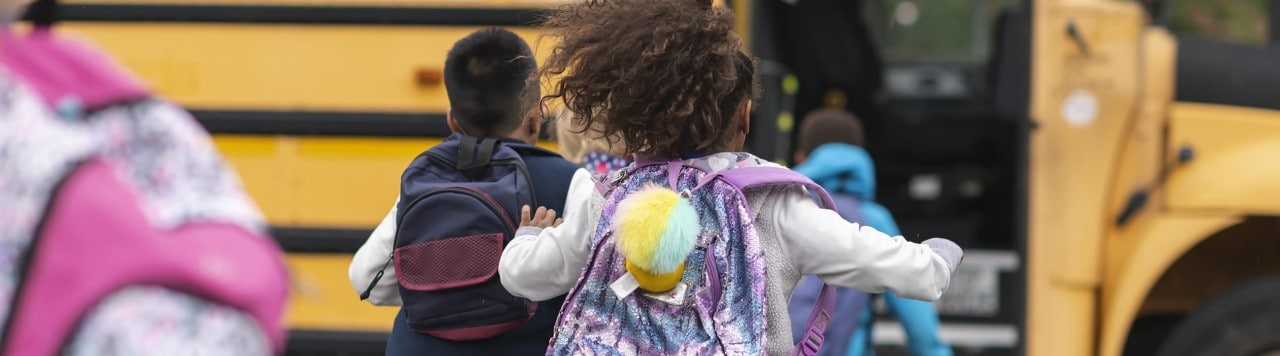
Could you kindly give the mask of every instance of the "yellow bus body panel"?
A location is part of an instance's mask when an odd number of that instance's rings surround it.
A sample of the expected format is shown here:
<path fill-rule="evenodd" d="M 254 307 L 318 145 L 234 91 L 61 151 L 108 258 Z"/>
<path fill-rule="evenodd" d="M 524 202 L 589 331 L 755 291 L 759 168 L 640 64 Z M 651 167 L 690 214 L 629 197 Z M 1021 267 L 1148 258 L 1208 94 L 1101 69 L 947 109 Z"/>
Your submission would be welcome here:
<path fill-rule="evenodd" d="M 435 138 L 415 139 L 403 138 L 241 135 L 218 135 L 213 138 L 216 145 L 239 174 L 247 189 L 266 214 L 269 224 L 279 227 L 340 228 L 372 229 L 387 214 L 399 195 L 399 182 L 404 169 L 417 155 L 441 141 Z M 539 146 L 555 151 L 555 143 L 543 142 Z"/>
<path fill-rule="evenodd" d="M 1167 185 L 1169 209 L 1228 211 L 1237 214 L 1280 216 L 1280 165 L 1275 164 L 1280 156 L 1280 111 L 1206 104 L 1178 103 L 1171 108 L 1169 145 L 1172 151 L 1184 146 L 1194 150 L 1193 160 L 1181 166 L 1173 167 Z"/>
<path fill-rule="evenodd" d="M 1097 354 L 1107 356 L 1120 355 L 1126 338 L 1139 309 L 1150 290 L 1170 266 L 1194 246 L 1213 234 L 1242 220 L 1241 216 L 1189 213 L 1163 213 L 1146 220 L 1135 222 L 1134 226 L 1127 227 L 1125 236 L 1112 242 L 1107 252 L 1107 272 L 1104 277 L 1103 292 L 1100 298 L 1100 348 Z"/>
<path fill-rule="evenodd" d="M 377 307 L 360 300 L 347 279 L 347 269 L 351 260 L 351 254 L 319 254 L 295 253 L 287 255 L 287 259 L 294 285 L 288 308 L 287 323 L 291 329 L 327 330 L 378 332 L 389 332 L 399 307 Z"/>
<path fill-rule="evenodd" d="M 191 109 L 210 109 L 444 113 L 449 108 L 443 82 L 419 83 L 418 71 L 442 71 L 447 52 L 454 42 L 481 27 L 429 26 L 221 24 L 187 23 L 103 23 L 71 22 L 61 27 L 88 38 L 112 53 L 126 66 L 137 72 L 160 94 Z M 516 32 L 537 48 L 538 35 L 534 29 L 514 28 Z"/>

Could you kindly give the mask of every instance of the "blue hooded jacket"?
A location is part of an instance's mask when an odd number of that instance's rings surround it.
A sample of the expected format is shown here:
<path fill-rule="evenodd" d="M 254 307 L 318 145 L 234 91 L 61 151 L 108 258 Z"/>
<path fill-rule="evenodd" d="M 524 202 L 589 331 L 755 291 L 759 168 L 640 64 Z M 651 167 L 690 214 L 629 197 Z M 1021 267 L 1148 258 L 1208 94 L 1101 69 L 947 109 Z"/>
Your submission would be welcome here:
<path fill-rule="evenodd" d="M 840 196 L 853 197 L 858 203 L 857 213 L 841 212 L 844 217 L 859 216 L 858 222 L 891 235 L 900 235 L 900 230 L 888 210 L 874 201 L 875 183 L 874 163 L 868 153 L 860 147 L 841 143 L 830 143 L 818 146 L 803 163 L 793 169 L 805 175 L 822 186 L 838 200 Z M 933 305 L 927 302 L 898 298 L 890 292 L 884 294 L 886 304 L 902 323 L 907 335 L 911 354 L 921 356 L 952 356 L 951 348 L 938 338 L 939 319 Z M 832 335 L 829 331 L 820 355 L 864 356 L 875 354 L 870 335 L 873 318 L 870 302 L 865 305 L 864 310 L 856 315 L 835 315 L 832 322 L 832 331 L 850 329 L 838 327 L 837 323 L 850 323 L 856 319 L 857 325 L 851 335 Z M 814 277 L 806 277 L 797 289 L 819 282 Z M 798 317 L 802 326 L 807 313 L 797 316 L 797 308 L 792 308 L 793 325 Z M 852 298 L 846 294 L 862 292 L 840 289 L 841 298 Z M 837 301 L 837 312 L 841 311 Z"/>
<path fill-rule="evenodd" d="M 794 170 L 812 179 L 833 195 L 848 195 L 858 200 L 863 221 L 859 222 L 891 235 L 900 234 L 895 221 L 887 209 L 875 202 L 875 171 L 873 161 L 864 149 L 856 146 L 840 143 L 828 143 L 820 146 L 814 150 L 803 164 L 796 166 Z"/>

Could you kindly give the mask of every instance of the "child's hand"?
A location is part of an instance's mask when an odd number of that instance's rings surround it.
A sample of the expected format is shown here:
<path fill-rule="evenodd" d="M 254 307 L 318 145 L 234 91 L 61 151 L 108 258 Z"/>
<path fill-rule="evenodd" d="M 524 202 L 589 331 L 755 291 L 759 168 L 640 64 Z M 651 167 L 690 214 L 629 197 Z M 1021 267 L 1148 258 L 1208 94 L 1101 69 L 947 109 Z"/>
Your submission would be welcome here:
<path fill-rule="evenodd" d="M 950 270 L 954 272 L 963 259 L 964 255 L 963 251 L 958 245 L 951 241 L 943 238 L 931 238 L 921 243 L 931 249 L 937 254 L 942 257 L 947 264 Z"/>
<path fill-rule="evenodd" d="M 539 228 L 556 227 L 563 223 L 563 219 L 556 218 L 556 211 L 542 207 L 538 208 L 531 218 L 530 213 L 531 207 L 526 205 L 522 207 L 520 227 L 535 227 Z"/>

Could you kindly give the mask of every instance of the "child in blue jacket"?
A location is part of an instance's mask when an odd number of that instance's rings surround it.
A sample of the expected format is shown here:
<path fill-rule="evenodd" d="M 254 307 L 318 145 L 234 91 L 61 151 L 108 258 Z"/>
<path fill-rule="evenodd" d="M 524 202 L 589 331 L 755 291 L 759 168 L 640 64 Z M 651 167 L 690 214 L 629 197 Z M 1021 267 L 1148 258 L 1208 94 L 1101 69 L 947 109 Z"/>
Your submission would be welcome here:
<path fill-rule="evenodd" d="M 840 204 L 841 215 L 854 222 L 870 226 L 892 236 L 901 234 L 889 211 L 874 201 L 875 184 L 874 163 L 862 146 L 864 140 L 861 124 L 854 116 L 842 110 L 824 109 L 808 114 L 802 124 L 795 156 L 797 165 L 794 170 L 804 174 L 820 184 L 834 196 L 852 200 L 853 204 Z M 819 355 L 848 356 L 874 355 L 871 333 L 873 319 L 872 304 L 860 291 L 841 289 L 838 295 L 836 315 L 827 333 L 827 340 Z M 891 312 L 899 318 L 906 332 L 911 353 L 918 356 L 951 356 L 951 348 L 938 337 L 939 318 L 931 303 L 897 297 L 888 291 L 883 296 Z M 822 283 L 815 278 L 807 277 L 796 290 L 791 309 L 807 311 L 800 314 L 792 313 L 792 321 L 804 322 L 809 308 L 803 303 L 813 303 L 802 295 L 807 290 L 819 290 Z M 861 308 L 855 315 L 839 314 L 847 308 Z"/>

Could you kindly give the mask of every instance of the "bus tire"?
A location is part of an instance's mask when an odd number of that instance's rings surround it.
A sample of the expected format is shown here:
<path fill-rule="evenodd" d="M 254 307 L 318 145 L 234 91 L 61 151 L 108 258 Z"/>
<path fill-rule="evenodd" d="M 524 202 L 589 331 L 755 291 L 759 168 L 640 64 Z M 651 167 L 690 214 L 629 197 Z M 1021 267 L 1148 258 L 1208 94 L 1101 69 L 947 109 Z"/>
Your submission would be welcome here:
<path fill-rule="evenodd" d="M 1280 274 L 1253 279 L 1228 289 L 1197 308 L 1170 333 L 1161 346 L 1159 356 L 1247 356 L 1280 353 Z"/>

